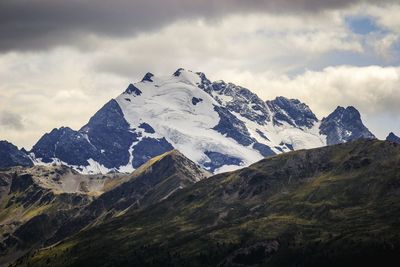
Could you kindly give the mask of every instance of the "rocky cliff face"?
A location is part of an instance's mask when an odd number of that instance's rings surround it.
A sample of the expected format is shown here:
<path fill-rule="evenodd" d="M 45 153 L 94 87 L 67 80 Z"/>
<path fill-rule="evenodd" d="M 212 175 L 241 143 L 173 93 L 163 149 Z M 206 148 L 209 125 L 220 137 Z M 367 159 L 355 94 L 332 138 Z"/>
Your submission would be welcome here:
<path fill-rule="evenodd" d="M 330 145 L 342 143 L 358 139 L 373 139 L 376 137 L 363 125 L 360 114 L 354 107 L 350 107 L 345 108 L 341 107 L 337 107 L 335 111 L 321 121 L 320 130 L 320 134 L 326 135 L 327 139 L 327 145 Z"/>
<path fill-rule="evenodd" d="M 6 168 L 14 166 L 33 166 L 33 162 L 32 161 L 24 150 L 20 150 L 14 145 L 6 141 L 0 141 L 0 168 Z"/>
<path fill-rule="evenodd" d="M 267 101 L 268 106 L 274 111 L 274 124 L 282 125 L 284 121 L 285 122 L 292 126 L 300 128 L 303 127 L 311 128 L 319 121 L 315 115 L 307 105 L 303 103 L 296 99 L 288 99 L 284 97 L 277 97 L 276 99 L 271 101 Z"/>

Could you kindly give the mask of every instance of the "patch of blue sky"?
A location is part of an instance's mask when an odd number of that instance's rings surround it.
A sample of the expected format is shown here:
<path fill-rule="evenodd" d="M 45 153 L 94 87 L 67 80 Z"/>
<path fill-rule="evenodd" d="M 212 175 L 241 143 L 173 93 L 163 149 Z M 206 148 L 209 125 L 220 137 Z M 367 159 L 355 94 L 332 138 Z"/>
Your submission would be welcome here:
<path fill-rule="evenodd" d="M 368 16 L 349 16 L 345 18 L 345 22 L 347 26 L 353 33 L 362 35 L 366 35 L 372 33 L 386 33 L 386 30 L 378 25 L 376 22 L 375 18 Z"/>

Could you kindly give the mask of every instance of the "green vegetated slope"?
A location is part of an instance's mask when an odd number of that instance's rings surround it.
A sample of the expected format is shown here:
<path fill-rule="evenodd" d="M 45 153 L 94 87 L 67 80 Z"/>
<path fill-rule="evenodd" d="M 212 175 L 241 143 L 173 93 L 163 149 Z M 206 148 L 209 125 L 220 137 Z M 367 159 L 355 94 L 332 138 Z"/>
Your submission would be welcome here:
<path fill-rule="evenodd" d="M 76 193 L 64 193 L 60 191 L 59 180 L 66 176 L 71 177 L 80 175 L 72 173 L 70 169 L 62 166 L 52 167 L 37 166 L 32 168 L 20 167 L 5 169 L 0 172 L 0 265 L 13 259 L 18 257 L 26 251 L 34 247 L 38 246 L 55 232 L 65 218 L 71 215 L 77 209 L 89 203 L 91 197 L 87 195 Z"/>
<path fill-rule="evenodd" d="M 5 169 L 0 171 L 0 266 L 11 262 L 32 250 L 45 246 L 51 245 L 86 228 L 105 222 L 130 210 L 137 210 L 167 198 L 175 192 L 185 187 L 209 176 L 207 172 L 175 150 L 173 150 L 150 160 L 131 174 L 85 175 L 80 174 L 66 166 L 35 166 L 30 168 L 20 167 Z"/>
<path fill-rule="evenodd" d="M 47 243 L 50 244 L 61 240 L 81 230 L 103 222 L 109 220 L 114 217 L 120 216 L 130 210 L 138 210 L 167 198 L 175 192 L 209 176 L 209 174 L 193 162 L 185 157 L 178 151 L 172 150 L 150 160 L 131 174 L 115 182 L 110 189 L 95 199 L 88 205 L 81 209 L 73 216 L 67 219 L 54 235 Z"/>
<path fill-rule="evenodd" d="M 138 211 L 129 212 L 108 222 L 86 230 L 56 245 L 30 254 L 16 262 L 21 266 L 232 266 L 369 266 L 382 265 L 400 257 L 400 146 L 393 143 L 371 140 L 363 140 L 344 144 L 309 150 L 297 151 L 268 158 L 241 170 L 211 177 L 182 190 L 166 200 Z"/>

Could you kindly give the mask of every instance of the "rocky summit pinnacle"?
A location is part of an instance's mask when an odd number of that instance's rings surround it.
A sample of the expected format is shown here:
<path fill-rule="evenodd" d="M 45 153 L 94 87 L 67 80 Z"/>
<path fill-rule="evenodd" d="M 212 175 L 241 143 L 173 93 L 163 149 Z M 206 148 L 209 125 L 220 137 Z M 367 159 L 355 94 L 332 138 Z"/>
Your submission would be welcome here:
<path fill-rule="evenodd" d="M 16 146 L 9 142 L 5 141 L 0 141 L 0 168 L 6 168 L 14 166 L 33 166 L 33 162 L 32 161 L 27 154 L 25 150 L 19 150 Z"/>
<path fill-rule="evenodd" d="M 322 119 L 320 129 L 320 134 L 326 135 L 327 139 L 327 145 L 331 145 L 345 142 L 353 140 L 362 138 L 369 139 L 374 139 L 375 137 L 364 125 L 362 122 L 360 113 L 357 109 L 351 106 L 346 108 L 338 106 L 333 113 L 332 113 L 327 117 Z"/>
<path fill-rule="evenodd" d="M 400 137 L 396 136 L 392 131 L 386 138 L 386 140 L 391 142 L 400 144 Z"/>
<path fill-rule="evenodd" d="M 373 134 L 363 125 L 359 112 L 353 107 L 338 107 L 332 114 L 320 121 L 308 106 L 299 100 L 280 97 L 270 101 L 265 101 L 247 88 L 223 81 L 210 81 L 205 74 L 180 68 L 169 76 L 158 76 L 148 72 L 140 82 L 130 84 L 122 94 L 107 103 L 78 131 L 67 128 L 55 129 L 41 138 L 30 152 L 37 164 L 50 164 L 54 162 L 62 162 L 83 173 L 130 172 L 138 168 L 148 160 L 172 149 L 178 149 L 182 154 L 209 171 L 215 173 L 228 171 L 247 166 L 265 157 L 294 150 L 311 148 L 345 142 L 361 138 L 374 138 Z"/>
<path fill-rule="evenodd" d="M 153 80 L 151 78 L 155 75 L 151 74 L 153 73 L 147 72 L 141 81 L 143 82 L 147 81 L 148 82 L 153 82 Z"/>

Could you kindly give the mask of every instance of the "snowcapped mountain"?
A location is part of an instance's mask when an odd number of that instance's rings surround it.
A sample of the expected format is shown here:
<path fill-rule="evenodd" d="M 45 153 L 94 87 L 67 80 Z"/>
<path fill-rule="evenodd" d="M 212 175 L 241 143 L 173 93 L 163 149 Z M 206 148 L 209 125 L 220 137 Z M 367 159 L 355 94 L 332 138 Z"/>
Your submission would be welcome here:
<path fill-rule="evenodd" d="M 386 137 L 386 140 L 392 142 L 400 144 L 400 137 L 399 137 L 392 132 Z"/>
<path fill-rule="evenodd" d="M 231 170 L 254 163 L 264 157 L 292 150 L 311 148 L 345 142 L 360 138 L 375 138 L 363 124 L 360 115 L 354 107 L 345 108 L 340 107 L 320 122 L 307 105 L 298 100 L 279 97 L 270 101 L 264 101 L 248 89 L 222 81 L 212 82 L 202 73 L 179 69 L 173 75 L 162 77 L 147 73 L 139 83 L 131 84 L 121 95 L 105 104 L 78 132 L 68 128 L 55 129 L 46 134 L 33 146 L 31 154 L 37 164 L 45 164 L 55 162 L 61 162 L 72 166 L 83 173 L 116 171 L 129 172 L 134 170 L 151 158 L 175 148 L 186 156 L 206 169 L 215 173 Z"/>

